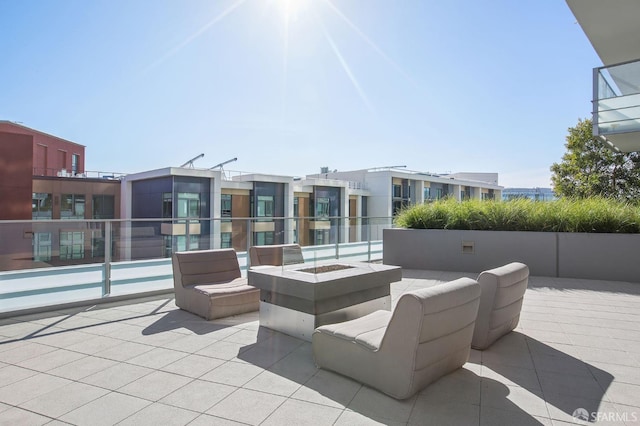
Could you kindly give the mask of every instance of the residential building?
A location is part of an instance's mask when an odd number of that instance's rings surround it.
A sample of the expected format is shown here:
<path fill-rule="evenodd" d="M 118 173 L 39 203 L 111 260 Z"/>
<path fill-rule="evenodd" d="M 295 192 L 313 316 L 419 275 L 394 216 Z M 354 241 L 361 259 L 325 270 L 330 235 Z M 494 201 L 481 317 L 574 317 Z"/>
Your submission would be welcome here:
<path fill-rule="evenodd" d="M 437 174 L 425 172 L 411 171 L 396 167 L 381 167 L 383 168 L 366 169 L 351 171 L 331 171 L 325 170 L 320 174 L 308 176 L 340 180 L 356 183 L 362 188 L 366 188 L 369 194 L 366 203 L 366 215 L 372 217 L 388 217 L 394 215 L 403 208 L 412 204 L 417 204 L 450 196 L 458 200 L 471 199 L 500 199 L 503 187 L 498 186 L 498 173 L 475 173 Z"/>
<path fill-rule="evenodd" d="M 365 241 L 382 237 L 372 234 L 372 223 L 376 218 L 383 219 L 375 224 L 378 228 L 388 227 L 390 217 L 406 206 L 448 196 L 461 200 L 501 198 L 497 173 L 463 173 L 440 175 L 388 168 L 325 173 L 299 178 L 291 176 L 241 173 L 229 176 L 220 168 L 196 170 L 190 162 L 180 167 L 170 167 L 126 175 L 93 174 L 85 170 L 84 146 L 10 122 L 0 122 L 0 159 L 5 167 L 0 170 L 0 193 L 7 202 L 0 205 L 0 219 L 35 220 L 24 233 L 12 236 L 12 242 L 20 246 L 24 261 L 43 266 L 92 262 L 105 256 L 107 243 L 112 261 L 165 258 L 177 251 L 229 247 L 243 253 L 252 245 L 293 243 L 316 246 Z M 52 219 L 67 219 L 69 224 L 46 223 Z M 126 219 L 122 222 L 106 223 L 100 219 Z"/>
<path fill-rule="evenodd" d="M 557 198 L 551 188 L 505 188 L 502 192 L 502 200 L 525 199 L 529 199 L 537 201 L 549 201 L 553 200 Z"/>
<path fill-rule="evenodd" d="M 89 177 L 85 170 L 85 146 L 9 121 L 0 121 L 0 196 L 3 201 L 0 205 L 0 220 L 101 219 L 118 218 L 120 189 L 120 182 L 116 179 L 100 177 Z M 101 229 L 93 229 L 85 223 L 79 224 L 74 222 L 62 227 L 35 222 L 12 240 L 12 244 L 17 245 L 24 254 L 23 258 L 58 265 L 104 257 L 104 240 Z M 0 256 L 3 250 L 0 246 Z"/>
<path fill-rule="evenodd" d="M 233 248 L 239 251 L 246 251 L 249 245 L 264 245 L 296 242 L 302 245 L 318 245 L 360 240 L 363 234 L 359 217 L 366 213 L 367 191 L 350 187 L 349 182 L 335 180 L 259 174 L 240 174 L 228 179 L 222 171 L 179 167 L 162 169 L 126 175 L 122 180 L 122 217 L 134 219 L 167 219 L 163 221 L 137 221 L 127 231 L 130 241 L 124 239 L 118 254 L 122 259 L 137 259 L 169 256 L 173 251 L 213 248 Z"/>
<path fill-rule="evenodd" d="M 623 152 L 640 151 L 640 27 L 637 20 L 640 15 L 640 2 L 633 0 L 619 0 L 615 2 L 609 2 L 598 0 L 568 0 L 566 2 L 604 65 L 593 69 L 593 134 L 613 149 Z"/>
<path fill-rule="evenodd" d="M 150 219 L 135 221 L 121 230 L 121 236 L 116 252 L 117 257 L 121 260 L 168 257 L 176 251 L 214 248 L 215 244 L 211 239 L 201 237 L 212 235 L 211 223 L 206 218 L 219 218 L 220 171 L 175 167 L 161 169 L 126 175 L 121 180 L 121 217 L 128 219 Z"/>

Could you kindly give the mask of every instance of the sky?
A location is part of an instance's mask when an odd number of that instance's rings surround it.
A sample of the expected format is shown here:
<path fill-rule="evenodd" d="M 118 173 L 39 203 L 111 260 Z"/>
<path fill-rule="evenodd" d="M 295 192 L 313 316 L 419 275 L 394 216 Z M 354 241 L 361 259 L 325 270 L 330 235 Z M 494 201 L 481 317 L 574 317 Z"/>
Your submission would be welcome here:
<path fill-rule="evenodd" d="M 415 0 L 0 0 L 0 120 L 9 120 L 86 146 L 86 170 L 131 173 L 179 165 L 204 152 L 193 166 L 205 169 L 237 156 L 224 170 L 295 176 L 317 173 L 324 166 L 341 171 L 403 165 L 408 169 L 434 173 L 498 172 L 500 184 L 507 187 L 550 187 L 550 165 L 561 160 L 568 128 L 591 115 L 591 69 L 602 65 L 564 0 L 513 1 Z"/>

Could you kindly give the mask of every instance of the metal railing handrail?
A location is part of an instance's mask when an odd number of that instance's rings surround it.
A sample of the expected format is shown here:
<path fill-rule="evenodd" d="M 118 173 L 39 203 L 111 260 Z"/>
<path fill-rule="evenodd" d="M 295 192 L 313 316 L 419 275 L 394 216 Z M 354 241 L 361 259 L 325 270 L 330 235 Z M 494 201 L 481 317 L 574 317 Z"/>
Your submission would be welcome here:
<path fill-rule="evenodd" d="M 350 219 L 385 220 L 394 219 L 394 216 L 330 216 L 326 217 L 304 216 L 276 216 L 272 217 L 196 217 L 174 218 L 141 218 L 95 219 L 22 219 L 0 220 L 0 224 L 33 222 L 38 224 L 45 223 L 82 223 L 87 222 L 92 223 L 115 222 L 157 222 L 161 221 L 165 222 L 186 221 L 232 221 L 236 220 L 241 221 L 252 220 L 256 221 L 275 220 L 294 220 L 298 219 L 313 220 L 331 220 Z"/>

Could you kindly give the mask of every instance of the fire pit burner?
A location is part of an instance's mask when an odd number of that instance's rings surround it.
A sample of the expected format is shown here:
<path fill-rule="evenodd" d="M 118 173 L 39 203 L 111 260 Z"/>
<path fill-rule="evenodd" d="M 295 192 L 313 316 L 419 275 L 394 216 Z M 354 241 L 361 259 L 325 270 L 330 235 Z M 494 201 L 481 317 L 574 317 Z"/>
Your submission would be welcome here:
<path fill-rule="evenodd" d="M 314 267 L 302 269 L 298 269 L 297 271 L 307 273 L 318 274 L 354 268 L 355 267 L 347 265 L 339 264 L 335 264 L 331 265 L 325 265 Z"/>

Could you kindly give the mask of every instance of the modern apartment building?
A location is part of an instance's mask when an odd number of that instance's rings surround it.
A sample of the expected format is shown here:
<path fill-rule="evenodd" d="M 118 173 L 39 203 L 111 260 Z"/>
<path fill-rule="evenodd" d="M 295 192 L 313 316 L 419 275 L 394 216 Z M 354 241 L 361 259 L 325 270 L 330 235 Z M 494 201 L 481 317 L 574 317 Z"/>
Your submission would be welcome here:
<path fill-rule="evenodd" d="M 310 176 L 348 181 L 361 188 L 365 188 L 368 192 L 366 207 L 367 216 L 376 217 L 388 217 L 396 214 L 401 208 L 413 204 L 417 204 L 450 196 L 459 200 L 472 199 L 500 199 L 503 187 L 498 186 L 498 173 L 461 173 L 442 175 L 425 172 L 411 171 L 400 168 L 388 167 L 350 171 L 330 171 Z"/>
<path fill-rule="evenodd" d="M 551 188 L 537 188 L 505 188 L 502 192 L 502 199 L 506 201 L 516 199 L 530 199 L 536 201 L 550 201 L 556 199 L 556 196 Z"/>
<path fill-rule="evenodd" d="M 638 23 L 640 15 L 640 2 L 636 0 L 617 0 L 613 2 L 597 0 L 567 0 L 568 5 L 604 65 L 593 69 L 593 134 L 613 149 L 623 152 L 640 151 L 640 27 Z"/>
<path fill-rule="evenodd" d="M 238 174 L 230 178 L 219 170 L 172 167 L 128 175 L 122 179 L 122 218 L 150 219 L 132 224 L 125 247 L 117 252 L 122 259 L 133 259 L 167 257 L 174 251 L 229 247 L 244 252 L 252 245 L 295 243 L 302 245 L 321 245 L 359 241 L 367 237 L 368 228 L 362 218 L 389 218 L 404 206 L 449 196 L 459 199 L 500 199 L 502 190 L 496 173 L 460 173 L 449 175 L 437 175 L 390 168 L 316 174 L 301 178 L 278 175 L 254 174 Z"/>
<path fill-rule="evenodd" d="M 302 245 L 321 245 L 354 240 L 362 237 L 362 230 L 355 228 L 356 218 L 365 214 L 367 192 L 349 187 L 349 182 L 315 178 L 303 179 L 286 176 L 258 174 L 240 174 L 229 178 L 219 170 L 172 167 L 128 175 L 122 179 L 122 217 L 134 219 L 164 219 L 160 221 L 137 221 L 128 232 L 132 238 L 125 251 L 120 251 L 121 257 L 134 259 L 170 256 L 171 252 L 188 249 L 229 248 L 244 252 L 251 245 L 264 245 L 296 242 Z M 354 219 L 337 219 L 349 216 Z"/>

